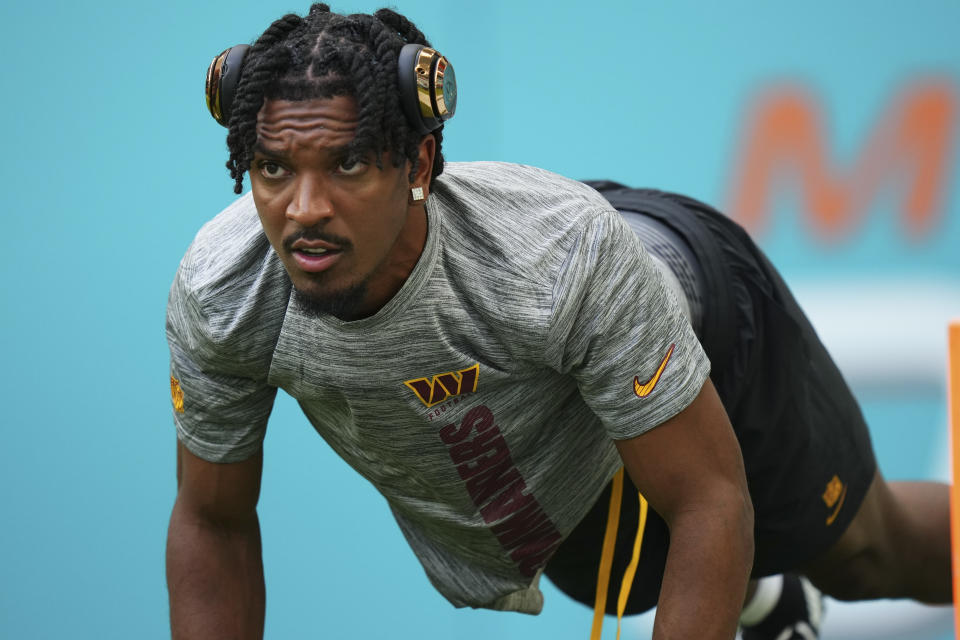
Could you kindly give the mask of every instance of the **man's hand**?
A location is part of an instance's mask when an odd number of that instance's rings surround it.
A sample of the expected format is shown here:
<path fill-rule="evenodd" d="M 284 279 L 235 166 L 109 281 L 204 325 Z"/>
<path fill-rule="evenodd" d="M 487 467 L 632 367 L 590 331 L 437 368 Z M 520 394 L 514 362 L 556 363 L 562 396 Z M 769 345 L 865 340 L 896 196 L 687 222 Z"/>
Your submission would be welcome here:
<path fill-rule="evenodd" d="M 169 592 L 172 636 L 175 640 L 198 639 L 210 640 L 219 638 L 258 639 L 263 636 L 265 594 L 258 518 L 256 512 L 262 466 L 262 453 L 240 463 L 216 464 L 199 459 L 178 442 L 177 466 L 178 492 L 169 527 L 167 545 L 167 580 Z"/>
<path fill-rule="evenodd" d="M 634 483 L 670 527 L 670 546 L 655 620 L 654 640 L 670 638 L 734 639 L 753 559 L 753 510 L 746 482 L 741 452 L 728 418 L 709 378 L 692 404 L 672 419 L 638 437 L 616 443 L 626 469 Z"/>

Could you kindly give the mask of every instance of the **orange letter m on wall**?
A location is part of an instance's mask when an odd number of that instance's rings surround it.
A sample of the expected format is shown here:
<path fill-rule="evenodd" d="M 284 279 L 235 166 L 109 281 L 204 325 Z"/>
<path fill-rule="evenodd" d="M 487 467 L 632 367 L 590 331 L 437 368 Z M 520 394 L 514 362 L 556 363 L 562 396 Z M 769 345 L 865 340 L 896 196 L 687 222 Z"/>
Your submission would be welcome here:
<path fill-rule="evenodd" d="M 734 182 L 731 215 L 754 233 L 761 231 L 770 212 L 772 193 L 785 177 L 793 178 L 802 195 L 801 204 L 814 230 L 825 239 L 835 239 L 853 230 L 885 183 L 895 182 L 905 189 L 901 209 L 903 226 L 914 239 L 929 233 L 942 209 L 957 111 L 957 101 L 953 86 L 945 81 L 932 81 L 911 86 L 899 95 L 861 149 L 860 155 L 847 171 L 829 167 L 829 146 L 816 101 L 799 86 L 785 86 L 762 94 L 753 108 L 745 129 L 738 174 Z"/>

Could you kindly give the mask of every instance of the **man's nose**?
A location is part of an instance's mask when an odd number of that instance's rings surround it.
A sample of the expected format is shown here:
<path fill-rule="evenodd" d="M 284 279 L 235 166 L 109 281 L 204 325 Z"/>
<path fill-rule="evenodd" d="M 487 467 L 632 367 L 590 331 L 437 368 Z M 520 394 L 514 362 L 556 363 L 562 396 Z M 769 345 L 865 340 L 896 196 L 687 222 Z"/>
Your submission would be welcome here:
<path fill-rule="evenodd" d="M 304 227 L 312 227 L 325 221 L 333 216 L 333 206 L 328 194 L 328 190 L 317 180 L 304 176 L 298 181 L 293 198 L 289 202 L 286 212 L 286 217 Z"/>

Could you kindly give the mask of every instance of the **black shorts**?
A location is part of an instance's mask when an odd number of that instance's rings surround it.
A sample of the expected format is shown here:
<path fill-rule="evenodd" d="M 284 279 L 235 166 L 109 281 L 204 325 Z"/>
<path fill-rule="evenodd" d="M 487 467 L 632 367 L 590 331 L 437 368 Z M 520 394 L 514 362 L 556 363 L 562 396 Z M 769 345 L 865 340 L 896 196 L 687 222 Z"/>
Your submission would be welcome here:
<path fill-rule="evenodd" d="M 747 479 L 755 511 L 755 540 L 754 577 L 799 569 L 828 549 L 847 528 L 864 498 L 877 468 L 868 431 L 856 400 L 820 340 L 778 273 L 739 225 L 704 204 L 678 195 L 595 184 L 617 209 L 642 213 L 662 222 L 689 244 L 702 269 L 705 301 L 700 339 L 711 362 L 711 377 L 731 421 L 743 453 Z M 606 525 L 610 490 L 609 486 L 546 566 L 545 573 L 564 593 L 593 607 L 601 548 Z M 656 605 L 670 536 L 665 522 L 651 508 L 644 534 L 640 562 L 626 612 L 639 613 Z M 609 592 L 615 595 L 632 552 L 638 517 L 636 490 L 626 478 Z M 617 597 L 608 598 L 608 612 L 614 613 Z"/>

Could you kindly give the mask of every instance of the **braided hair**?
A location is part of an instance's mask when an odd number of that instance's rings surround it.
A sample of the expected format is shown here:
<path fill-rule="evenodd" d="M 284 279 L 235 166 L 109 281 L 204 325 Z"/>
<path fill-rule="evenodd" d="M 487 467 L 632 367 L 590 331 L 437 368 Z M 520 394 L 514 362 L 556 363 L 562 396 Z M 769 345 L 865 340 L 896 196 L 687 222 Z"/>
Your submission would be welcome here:
<path fill-rule="evenodd" d="M 423 137 L 405 118 L 400 102 L 397 65 L 400 50 L 407 42 L 431 46 L 421 31 L 405 17 L 389 9 L 381 9 L 372 15 L 358 14 L 345 16 L 331 12 L 328 5 L 316 2 L 304 18 L 290 13 L 276 21 L 264 32 L 247 53 L 234 100 L 228 127 L 227 144 L 230 154 L 226 165 L 235 182 L 234 191 L 241 194 L 243 174 L 249 170 L 257 137 L 256 128 L 258 114 L 265 100 L 274 99 L 295 101 L 348 95 L 356 100 L 358 121 L 354 138 L 348 150 L 348 160 L 358 160 L 374 152 L 378 168 L 382 168 L 382 153 L 389 152 L 393 165 L 399 167 L 406 160 L 411 162 L 410 180 L 416 173 L 419 144 Z M 437 142 L 431 181 L 442 172 L 444 161 L 441 151 L 442 131 L 442 127 L 432 132 Z"/>

